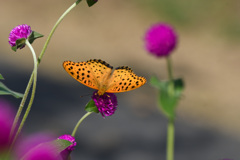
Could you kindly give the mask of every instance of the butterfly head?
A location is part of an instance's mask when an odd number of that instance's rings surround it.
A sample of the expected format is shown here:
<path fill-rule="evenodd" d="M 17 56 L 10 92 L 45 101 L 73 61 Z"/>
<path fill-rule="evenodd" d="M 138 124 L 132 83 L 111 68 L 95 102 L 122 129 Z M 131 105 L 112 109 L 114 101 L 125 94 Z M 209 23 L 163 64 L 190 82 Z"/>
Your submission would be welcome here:
<path fill-rule="evenodd" d="M 106 90 L 104 88 L 100 88 L 97 93 L 99 96 L 104 95 L 104 94 Z"/>

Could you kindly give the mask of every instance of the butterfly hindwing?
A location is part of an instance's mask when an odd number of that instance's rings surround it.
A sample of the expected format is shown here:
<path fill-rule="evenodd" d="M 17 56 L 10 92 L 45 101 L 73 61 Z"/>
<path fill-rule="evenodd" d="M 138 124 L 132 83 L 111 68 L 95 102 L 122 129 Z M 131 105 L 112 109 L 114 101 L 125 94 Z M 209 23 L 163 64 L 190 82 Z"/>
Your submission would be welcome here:
<path fill-rule="evenodd" d="M 146 83 L 146 79 L 144 77 L 140 77 L 135 74 L 132 70 L 132 69 L 126 66 L 122 66 L 117 68 L 116 68 L 113 73 L 110 79 L 109 80 L 108 84 L 109 84 L 107 89 L 106 92 L 114 93 L 130 91 L 131 90 L 138 88 Z"/>

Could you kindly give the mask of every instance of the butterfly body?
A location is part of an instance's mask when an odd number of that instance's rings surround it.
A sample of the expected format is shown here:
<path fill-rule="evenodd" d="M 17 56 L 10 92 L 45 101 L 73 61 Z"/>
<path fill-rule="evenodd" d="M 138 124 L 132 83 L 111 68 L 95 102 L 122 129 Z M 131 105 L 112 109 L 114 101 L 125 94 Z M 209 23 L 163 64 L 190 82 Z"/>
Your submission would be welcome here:
<path fill-rule="evenodd" d="M 130 68 L 126 66 L 122 66 L 117 68 L 112 72 L 113 67 L 111 66 L 107 63 L 106 62 L 99 59 L 92 59 L 94 60 L 89 60 L 85 62 L 77 62 L 77 63 L 70 61 L 65 61 L 63 64 L 64 69 L 75 79 L 81 83 L 91 88 L 98 90 L 98 95 L 103 95 L 105 92 L 112 93 L 124 92 L 132 90 L 138 88 L 146 83 L 146 79 L 144 77 L 140 77 L 135 74 L 134 73 Z"/>

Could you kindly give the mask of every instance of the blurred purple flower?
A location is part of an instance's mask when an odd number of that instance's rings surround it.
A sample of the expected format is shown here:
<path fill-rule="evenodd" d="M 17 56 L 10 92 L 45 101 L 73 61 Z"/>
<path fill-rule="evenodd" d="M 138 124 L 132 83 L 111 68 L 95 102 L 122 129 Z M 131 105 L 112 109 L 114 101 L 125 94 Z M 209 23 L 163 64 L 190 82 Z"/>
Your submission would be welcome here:
<path fill-rule="evenodd" d="M 75 138 L 73 136 L 69 135 L 63 135 L 61 136 L 57 139 L 61 139 L 66 140 L 72 143 L 74 143 L 68 147 L 60 153 L 63 160 L 68 160 L 68 156 L 69 157 L 71 152 L 76 148 L 74 147 L 78 144 L 75 142 Z"/>
<path fill-rule="evenodd" d="M 95 104 L 99 111 L 102 115 L 103 117 L 107 116 L 111 116 L 116 111 L 117 107 L 118 103 L 117 105 L 117 97 L 112 93 L 104 93 L 103 95 L 99 96 L 97 92 L 99 91 L 95 91 L 92 96 L 93 101 L 94 99 Z"/>
<path fill-rule="evenodd" d="M 18 143 L 16 148 L 15 151 L 19 159 L 24 158 L 24 160 L 61 160 L 61 159 L 58 153 L 57 147 L 52 143 L 46 143 L 53 141 L 55 138 L 52 136 L 48 134 L 37 134 L 24 139 L 22 139 L 21 142 Z"/>
<path fill-rule="evenodd" d="M 164 57 L 170 55 L 171 51 L 175 48 L 177 41 L 177 36 L 173 28 L 169 25 L 162 23 L 157 23 L 150 27 L 147 31 L 144 37 L 146 50 L 157 57 Z"/>
<path fill-rule="evenodd" d="M 55 139 L 52 135 L 40 133 L 41 134 L 37 134 L 29 136 L 26 138 L 21 139 L 19 143 L 18 142 L 16 150 L 18 157 L 22 157 L 25 154 L 30 150 L 36 146 L 42 143 L 49 142 Z"/>
<path fill-rule="evenodd" d="M 61 160 L 61 159 L 57 154 L 57 150 L 56 146 L 52 144 L 53 145 L 47 144 L 49 145 L 44 145 L 38 146 L 34 148 L 25 154 L 24 157 L 20 157 L 23 158 L 25 160 Z"/>
<path fill-rule="evenodd" d="M 19 25 L 12 29 L 12 30 L 9 35 L 9 43 L 11 46 L 12 47 L 16 46 L 16 41 L 19 39 L 25 38 L 26 39 L 30 36 L 32 32 L 31 27 L 25 24 L 21 24 L 23 25 Z M 20 48 L 21 50 L 24 46 Z"/>
<path fill-rule="evenodd" d="M 14 113 L 9 104 L 3 100 L 0 99 L 0 152 L 5 150 L 10 144 L 10 134 L 11 128 L 13 121 L 14 117 Z"/>

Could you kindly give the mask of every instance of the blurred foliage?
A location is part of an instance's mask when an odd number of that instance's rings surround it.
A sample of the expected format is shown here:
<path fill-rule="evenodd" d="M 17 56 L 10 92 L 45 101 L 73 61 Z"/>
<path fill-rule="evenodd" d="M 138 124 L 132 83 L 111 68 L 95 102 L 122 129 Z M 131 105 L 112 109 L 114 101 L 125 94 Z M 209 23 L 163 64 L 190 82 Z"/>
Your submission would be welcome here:
<path fill-rule="evenodd" d="M 214 32 L 226 36 L 226 38 L 229 38 L 240 41 L 240 1 L 236 0 L 190 0 L 192 1 L 186 0 L 135 0 L 134 2 L 145 8 L 150 10 L 158 16 L 160 21 L 165 21 L 183 29 L 187 29 L 194 30 L 199 29 L 203 30 L 210 29 L 210 32 Z"/>

